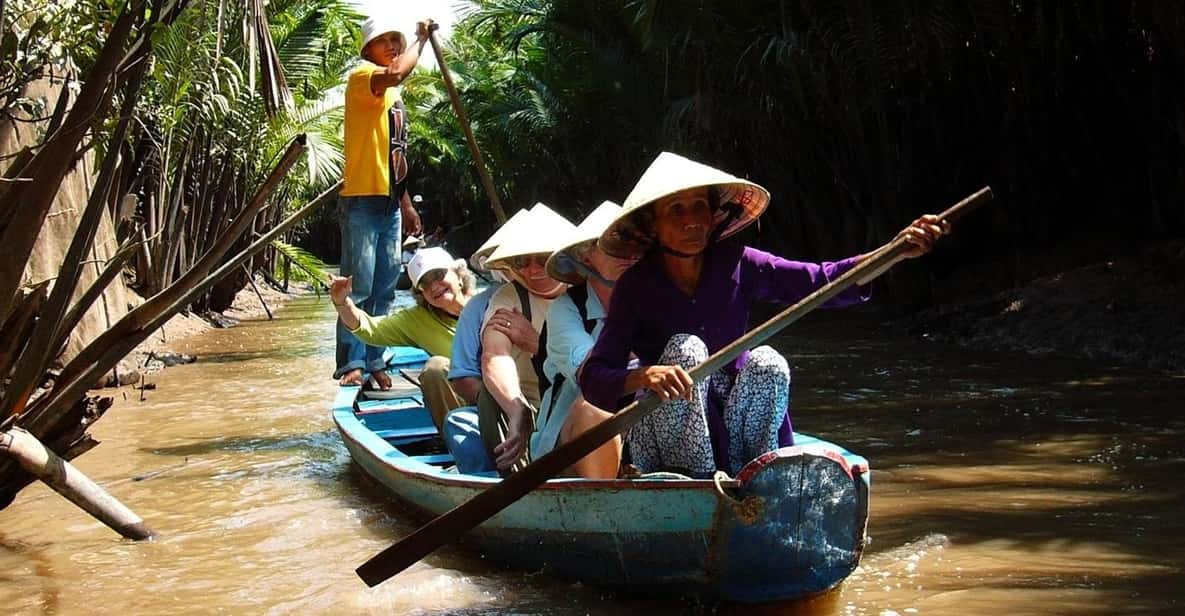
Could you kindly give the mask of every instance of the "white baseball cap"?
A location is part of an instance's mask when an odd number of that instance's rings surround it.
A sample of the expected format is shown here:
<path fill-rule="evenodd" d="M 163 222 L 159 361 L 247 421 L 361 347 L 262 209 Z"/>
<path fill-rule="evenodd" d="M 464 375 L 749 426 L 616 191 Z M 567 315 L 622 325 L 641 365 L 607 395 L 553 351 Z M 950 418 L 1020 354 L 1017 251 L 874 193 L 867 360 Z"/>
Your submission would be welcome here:
<path fill-rule="evenodd" d="M 448 269 L 454 266 L 457 262 L 445 249 L 438 247 L 431 247 L 419 250 L 407 265 L 409 277 L 413 287 L 417 287 L 422 276 L 428 272 L 437 269 Z"/>

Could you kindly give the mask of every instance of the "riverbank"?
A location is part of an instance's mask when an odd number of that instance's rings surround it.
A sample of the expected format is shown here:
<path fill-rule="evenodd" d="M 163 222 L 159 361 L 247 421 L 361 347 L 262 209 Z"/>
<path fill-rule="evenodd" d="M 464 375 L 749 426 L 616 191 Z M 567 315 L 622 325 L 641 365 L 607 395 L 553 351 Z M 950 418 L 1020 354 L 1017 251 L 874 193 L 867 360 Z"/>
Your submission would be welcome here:
<path fill-rule="evenodd" d="M 1022 351 L 1037 356 L 1059 355 L 1081 357 L 1174 372 L 1185 372 L 1185 242 L 1177 241 L 1147 248 L 1136 255 L 1093 264 L 1037 279 L 1023 287 L 1009 290 L 976 301 L 926 310 L 898 323 L 917 336 L 979 349 Z"/>
<path fill-rule="evenodd" d="M 243 321 L 267 318 L 269 309 L 273 314 L 292 299 L 312 293 L 311 286 L 298 282 L 291 283 L 288 292 L 281 291 L 267 283 L 261 276 L 257 275 L 254 280 L 259 294 L 249 285 L 237 293 L 230 308 L 222 312 L 191 313 L 183 312 L 175 315 L 120 362 L 116 370 L 104 376 L 101 386 L 108 387 L 132 384 L 140 381 L 142 377 L 175 365 L 190 363 L 198 360 L 197 356 L 177 351 L 177 344 L 191 337 L 215 329 L 232 327 Z"/>

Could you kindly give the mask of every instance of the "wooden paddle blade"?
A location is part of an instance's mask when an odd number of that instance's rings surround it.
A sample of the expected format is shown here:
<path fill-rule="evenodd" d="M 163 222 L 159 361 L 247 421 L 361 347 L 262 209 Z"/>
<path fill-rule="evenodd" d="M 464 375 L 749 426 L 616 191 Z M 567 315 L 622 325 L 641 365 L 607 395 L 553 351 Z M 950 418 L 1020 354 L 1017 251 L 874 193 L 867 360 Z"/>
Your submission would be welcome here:
<path fill-rule="evenodd" d="M 371 558 L 355 571 L 368 586 L 373 587 L 409 567 L 441 546 L 457 539 L 465 532 L 477 526 L 588 454 L 618 434 L 623 433 L 658 406 L 659 398 L 651 396 L 629 406 L 566 444 L 553 450 L 497 484 L 433 520 Z"/>

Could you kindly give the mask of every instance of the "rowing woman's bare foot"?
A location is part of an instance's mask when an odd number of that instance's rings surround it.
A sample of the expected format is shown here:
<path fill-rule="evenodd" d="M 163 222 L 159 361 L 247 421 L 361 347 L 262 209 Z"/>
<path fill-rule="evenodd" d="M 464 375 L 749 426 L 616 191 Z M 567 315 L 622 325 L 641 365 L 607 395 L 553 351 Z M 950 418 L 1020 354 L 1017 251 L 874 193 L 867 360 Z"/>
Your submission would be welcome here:
<path fill-rule="evenodd" d="M 340 377 L 339 384 L 342 386 L 358 386 L 363 384 L 363 371 L 360 369 L 354 369 L 347 372 Z"/>
<path fill-rule="evenodd" d="M 393 383 L 391 377 L 384 371 L 376 371 L 378 372 L 371 373 L 371 375 L 380 390 L 387 390 L 391 389 Z"/>

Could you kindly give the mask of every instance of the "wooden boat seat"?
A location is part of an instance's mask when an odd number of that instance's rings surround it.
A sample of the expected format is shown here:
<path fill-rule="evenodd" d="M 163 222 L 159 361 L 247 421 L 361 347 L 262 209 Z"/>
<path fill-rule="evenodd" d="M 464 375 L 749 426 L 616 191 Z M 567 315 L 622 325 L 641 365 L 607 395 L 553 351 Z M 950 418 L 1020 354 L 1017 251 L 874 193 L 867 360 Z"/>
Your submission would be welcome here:
<path fill-rule="evenodd" d="M 389 441 L 433 437 L 437 436 L 437 428 L 433 425 L 398 429 L 376 430 L 375 434 L 384 439 Z"/>
<path fill-rule="evenodd" d="M 411 396 L 390 400 L 358 400 L 356 414 L 361 415 L 380 413 L 391 411 L 401 410 L 418 409 L 423 407 L 423 401 L 418 397 Z"/>
<path fill-rule="evenodd" d="M 412 459 L 426 464 L 443 466 L 454 462 L 453 455 L 446 453 L 441 454 L 413 456 Z"/>

